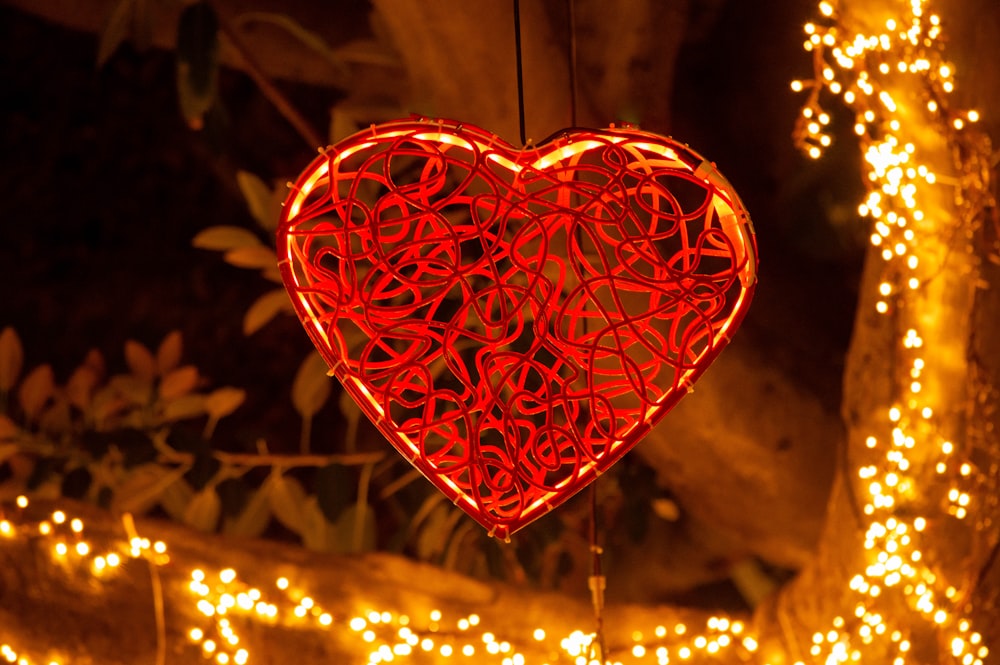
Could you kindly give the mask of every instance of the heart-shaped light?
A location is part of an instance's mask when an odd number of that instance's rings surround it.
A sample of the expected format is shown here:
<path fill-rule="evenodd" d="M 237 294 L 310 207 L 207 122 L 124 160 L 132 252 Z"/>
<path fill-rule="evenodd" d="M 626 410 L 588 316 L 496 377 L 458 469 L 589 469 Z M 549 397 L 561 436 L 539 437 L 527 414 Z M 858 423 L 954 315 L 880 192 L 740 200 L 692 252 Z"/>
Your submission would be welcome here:
<path fill-rule="evenodd" d="M 756 248 L 750 220 L 737 195 L 712 164 L 673 140 L 633 129 L 567 130 L 544 144 L 519 150 L 486 131 L 452 122 L 413 119 L 374 126 L 329 148 L 301 174 L 287 199 L 277 238 L 283 280 L 306 330 L 344 388 L 395 447 L 441 491 L 496 536 L 504 538 L 572 496 L 618 460 L 676 404 L 727 343 L 748 308 L 756 280 Z"/>

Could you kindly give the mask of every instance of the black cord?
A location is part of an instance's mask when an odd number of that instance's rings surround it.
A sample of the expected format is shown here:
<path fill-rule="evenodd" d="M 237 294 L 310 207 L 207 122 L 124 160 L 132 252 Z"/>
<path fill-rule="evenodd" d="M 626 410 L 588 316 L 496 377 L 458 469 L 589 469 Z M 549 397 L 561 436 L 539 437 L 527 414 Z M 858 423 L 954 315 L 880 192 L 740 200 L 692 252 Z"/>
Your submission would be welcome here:
<path fill-rule="evenodd" d="M 521 42 L 520 9 L 520 0 L 514 0 L 514 23 L 517 77 L 517 85 L 520 137 L 522 147 L 527 144 L 526 138 L 523 83 L 522 51 Z"/>
<path fill-rule="evenodd" d="M 596 477 L 590 487 L 590 531 L 591 573 L 588 583 L 590 589 L 595 617 L 595 638 L 591 645 L 591 656 L 599 658 L 602 664 L 609 662 L 604 632 L 604 599 L 606 584 L 606 579 L 602 572 L 601 563 L 601 557 L 603 550 L 598 541 L 599 526 L 598 521 L 597 480 Z"/>
<path fill-rule="evenodd" d="M 569 71 L 571 126 L 574 127 L 577 125 L 577 46 L 575 24 L 575 17 L 574 0 L 566 0 L 567 12 L 567 16 L 569 27 L 568 73 Z"/>

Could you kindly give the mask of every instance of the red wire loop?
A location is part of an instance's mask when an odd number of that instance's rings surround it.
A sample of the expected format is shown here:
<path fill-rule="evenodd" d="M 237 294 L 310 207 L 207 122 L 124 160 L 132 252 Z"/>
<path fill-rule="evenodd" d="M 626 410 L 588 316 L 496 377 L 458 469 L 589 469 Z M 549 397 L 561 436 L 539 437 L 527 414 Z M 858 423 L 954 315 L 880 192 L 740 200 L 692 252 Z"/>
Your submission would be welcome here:
<path fill-rule="evenodd" d="M 302 173 L 288 198 L 277 236 L 282 275 L 295 307 L 314 343 L 350 394 L 395 447 L 453 501 L 498 537 L 505 537 L 566 500 L 621 458 L 685 393 L 726 344 L 748 308 L 756 281 L 756 247 L 750 219 L 734 191 L 715 168 L 684 145 L 635 129 L 569 130 L 551 142 L 522 151 L 481 129 L 448 121 L 405 120 L 372 127 L 328 149 Z"/>

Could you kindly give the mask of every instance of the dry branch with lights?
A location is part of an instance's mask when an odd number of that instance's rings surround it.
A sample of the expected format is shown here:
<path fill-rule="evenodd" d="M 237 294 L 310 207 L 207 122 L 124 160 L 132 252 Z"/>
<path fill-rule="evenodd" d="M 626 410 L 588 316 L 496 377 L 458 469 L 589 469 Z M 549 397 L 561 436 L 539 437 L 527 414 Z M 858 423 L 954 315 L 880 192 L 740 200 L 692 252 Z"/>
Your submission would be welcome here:
<path fill-rule="evenodd" d="M 235 665 L 286 661 L 293 652 L 297 663 L 490 663 L 511 665 L 572 662 L 587 649 L 592 609 L 588 602 L 504 585 L 484 583 L 388 554 L 343 557 L 319 554 L 280 544 L 209 536 L 152 520 L 119 519 L 89 506 L 61 503 L 58 509 L 22 498 L 14 505 L 4 506 L 0 534 L 0 661 L 28 665 L 62 665 L 90 659 L 109 665 L 144 663 Z M 627 662 L 641 662 L 647 657 L 715 655 L 745 659 L 757 647 L 745 617 L 724 617 L 709 612 L 661 607 L 613 606 L 606 629 L 609 646 Z M 53 612 L 53 598 L 58 598 L 59 612 Z"/>

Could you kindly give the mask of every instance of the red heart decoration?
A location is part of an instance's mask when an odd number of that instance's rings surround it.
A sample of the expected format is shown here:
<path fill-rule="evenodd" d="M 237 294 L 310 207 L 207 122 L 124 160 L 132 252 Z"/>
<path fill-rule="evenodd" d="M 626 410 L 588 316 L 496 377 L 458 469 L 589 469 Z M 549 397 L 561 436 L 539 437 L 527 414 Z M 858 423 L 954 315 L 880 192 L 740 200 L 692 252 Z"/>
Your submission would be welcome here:
<path fill-rule="evenodd" d="M 395 447 L 438 488 L 495 536 L 504 538 L 572 496 L 622 457 L 686 392 L 719 353 L 748 309 L 756 279 L 756 247 L 750 219 L 733 189 L 709 162 L 670 139 L 629 128 L 565 131 L 541 145 L 518 150 L 486 131 L 452 122 L 414 119 L 373 126 L 329 148 L 302 173 L 287 199 L 277 238 L 282 278 L 307 332 L 346 390 Z"/>

